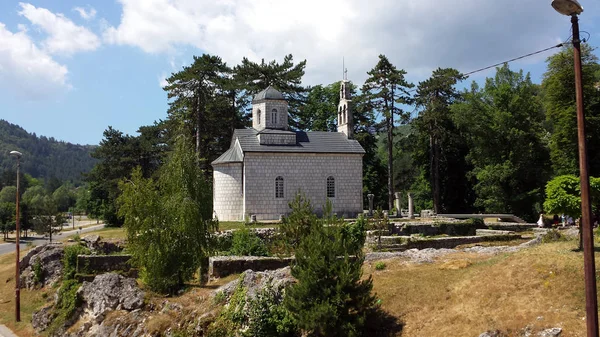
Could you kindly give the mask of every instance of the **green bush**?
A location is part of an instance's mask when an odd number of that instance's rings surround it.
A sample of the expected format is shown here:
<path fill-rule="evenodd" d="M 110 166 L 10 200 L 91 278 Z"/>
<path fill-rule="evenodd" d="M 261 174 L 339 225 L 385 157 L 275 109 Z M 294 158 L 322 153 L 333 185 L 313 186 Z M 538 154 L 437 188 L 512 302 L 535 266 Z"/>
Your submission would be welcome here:
<path fill-rule="evenodd" d="M 77 271 L 77 256 L 90 254 L 90 250 L 86 247 L 79 244 L 71 245 L 65 247 L 64 251 L 64 255 L 62 260 L 63 264 L 63 280 L 69 280 L 74 279 L 75 275 Z"/>
<path fill-rule="evenodd" d="M 77 293 L 78 289 L 82 285 L 75 280 L 67 280 L 62 282 L 62 284 L 57 293 L 57 300 L 54 314 L 55 318 L 48 329 L 49 335 L 53 335 L 56 330 L 61 327 L 73 317 L 82 303 L 82 299 Z"/>
<path fill-rule="evenodd" d="M 246 228 L 242 228 L 233 232 L 232 239 L 232 244 L 230 249 L 228 253 L 231 255 L 244 256 L 267 256 L 269 255 L 267 247 L 263 241 L 253 232 Z"/>
<path fill-rule="evenodd" d="M 386 268 L 386 264 L 383 262 L 377 262 L 375 265 L 375 269 L 378 270 L 384 270 Z"/>
<path fill-rule="evenodd" d="M 232 295 L 228 306 L 224 307 L 216 320 L 210 324 L 206 336 L 211 337 L 232 336 L 255 337 L 269 337 L 273 336 L 286 337 L 299 336 L 298 330 L 290 314 L 285 308 L 282 302 L 281 294 L 278 294 L 270 284 L 258 292 L 255 297 L 248 299 L 246 296 L 248 290 L 240 283 Z M 224 298 L 220 301 L 224 302 Z"/>
<path fill-rule="evenodd" d="M 342 221 L 333 217 L 326 216 L 323 220 L 310 222 L 309 234 L 301 239 L 295 253 L 296 258 L 291 270 L 292 275 L 299 281 L 287 289 L 284 303 L 286 308 L 303 333 L 313 336 L 362 336 L 367 325 L 368 314 L 375 308 L 375 298 L 371 293 L 373 284 L 371 277 L 362 280 L 362 266 L 364 259 L 362 248 L 363 242 L 354 242 L 345 236 Z"/>
<path fill-rule="evenodd" d="M 485 229 L 486 227 L 484 220 L 480 218 L 471 218 L 467 220 L 473 225 L 474 225 L 476 229 Z"/>
<path fill-rule="evenodd" d="M 34 285 L 37 285 L 42 284 L 43 280 L 43 272 L 41 262 L 39 258 L 36 260 L 33 265 L 33 269 L 34 277 L 33 276 Z"/>
<path fill-rule="evenodd" d="M 542 236 L 542 242 L 545 243 L 555 242 L 562 241 L 566 241 L 569 239 L 557 230 L 555 229 L 551 229 L 553 230 L 550 230 Z"/>
<path fill-rule="evenodd" d="M 461 221 L 459 222 L 437 222 L 433 225 L 439 227 L 439 234 L 446 234 L 452 236 L 467 236 L 476 234 L 476 225 L 469 221 Z"/>

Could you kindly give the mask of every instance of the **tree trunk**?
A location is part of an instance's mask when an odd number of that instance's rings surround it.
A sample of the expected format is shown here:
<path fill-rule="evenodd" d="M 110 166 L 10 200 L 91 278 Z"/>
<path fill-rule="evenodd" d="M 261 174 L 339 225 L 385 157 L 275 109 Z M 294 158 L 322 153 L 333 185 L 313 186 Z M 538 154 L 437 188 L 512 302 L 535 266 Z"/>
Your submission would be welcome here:
<path fill-rule="evenodd" d="M 433 141 L 434 163 L 434 177 L 435 177 L 433 189 L 433 201 L 434 211 L 437 215 L 440 211 L 440 181 L 439 170 L 440 152 L 440 148 L 438 143 L 434 137 Z"/>
<path fill-rule="evenodd" d="M 393 120 L 391 116 L 388 119 L 388 161 L 388 210 L 391 212 L 393 208 L 394 195 L 393 174 Z"/>

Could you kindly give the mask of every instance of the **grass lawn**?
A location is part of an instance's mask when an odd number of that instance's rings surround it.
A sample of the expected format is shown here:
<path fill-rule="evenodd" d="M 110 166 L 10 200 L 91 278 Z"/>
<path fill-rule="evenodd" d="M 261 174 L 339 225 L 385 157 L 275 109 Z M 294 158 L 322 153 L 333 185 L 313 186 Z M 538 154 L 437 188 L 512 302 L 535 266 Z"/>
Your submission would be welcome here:
<path fill-rule="evenodd" d="M 510 336 L 518 335 L 519 331 L 529 325 L 534 332 L 551 327 L 563 327 L 563 336 L 586 336 L 583 261 L 582 253 L 571 250 L 577 246 L 577 241 L 568 241 L 545 244 L 518 252 L 490 257 L 461 253 L 446 256 L 431 264 L 409 264 L 400 259 L 385 260 L 386 269 L 378 272 L 375 268 L 376 262 L 365 264 L 364 273 L 373 275 L 375 292 L 382 301 L 383 308 L 393 315 L 400 318 L 405 324 L 402 337 L 431 336 L 476 336 L 487 330 L 498 329 Z M 597 271 L 600 266 L 596 255 Z"/>
<path fill-rule="evenodd" d="M 46 301 L 45 297 L 50 301 L 53 295 L 54 289 L 35 290 L 31 291 L 22 288 L 20 294 L 21 316 L 21 322 L 15 323 L 15 253 L 0 255 L 0 323 L 5 325 L 12 330 L 19 336 L 35 336 L 37 335 L 31 326 L 31 319 L 32 313 L 43 306 Z M 22 257 L 27 250 L 23 250 L 21 255 Z"/>
<path fill-rule="evenodd" d="M 97 234 L 103 239 L 126 239 L 126 233 L 124 228 L 112 228 L 108 227 L 110 228 L 105 228 L 80 234 L 79 233 L 80 237 Z M 75 234 L 69 236 L 62 240 L 63 241 L 74 238 Z"/>

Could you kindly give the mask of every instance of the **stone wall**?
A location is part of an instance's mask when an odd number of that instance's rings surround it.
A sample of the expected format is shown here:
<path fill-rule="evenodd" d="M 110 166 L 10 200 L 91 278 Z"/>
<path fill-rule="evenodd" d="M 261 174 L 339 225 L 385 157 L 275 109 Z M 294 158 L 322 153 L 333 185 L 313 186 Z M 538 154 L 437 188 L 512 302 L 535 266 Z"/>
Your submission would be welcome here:
<path fill-rule="evenodd" d="M 97 274 L 115 271 L 120 271 L 126 273 L 130 272 L 133 269 L 130 263 L 131 255 L 77 255 L 77 274 Z"/>
<path fill-rule="evenodd" d="M 243 220 L 242 170 L 242 163 L 226 163 L 213 166 L 214 170 L 213 175 L 214 178 L 213 183 L 220 188 L 213 188 L 213 206 L 216 217 L 222 221 L 239 221 Z M 240 146 L 236 144 L 235 146 Z"/>
<path fill-rule="evenodd" d="M 209 278 L 218 278 L 225 277 L 229 275 L 241 273 L 249 269 L 256 271 L 272 270 L 282 268 L 290 265 L 294 258 L 290 257 L 286 258 L 270 257 L 235 256 L 218 256 L 209 258 Z"/>
<path fill-rule="evenodd" d="M 293 153 L 254 153 L 250 152 L 245 154 L 245 179 L 244 190 L 245 200 L 244 215 L 256 215 L 257 220 L 277 220 L 281 214 L 287 214 L 291 211 L 288 205 L 294 198 L 298 191 L 302 191 L 310 200 L 316 212 L 321 213 L 326 200 L 327 177 L 331 176 L 335 177 L 335 198 L 330 198 L 333 205 L 333 212 L 339 216 L 352 217 L 363 212 L 362 197 L 362 154 Z M 281 175 L 284 179 L 284 198 L 275 198 L 275 179 Z"/>

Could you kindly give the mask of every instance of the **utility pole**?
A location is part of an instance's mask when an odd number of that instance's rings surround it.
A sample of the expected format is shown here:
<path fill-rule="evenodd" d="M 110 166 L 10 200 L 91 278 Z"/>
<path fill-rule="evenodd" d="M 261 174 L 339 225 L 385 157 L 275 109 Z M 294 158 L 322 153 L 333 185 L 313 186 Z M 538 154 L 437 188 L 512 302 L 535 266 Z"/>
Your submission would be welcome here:
<path fill-rule="evenodd" d="M 20 167 L 20 159 L 22 155 L 19 151 L 11 151 L 10 154 L 15 156 L 17 161 L 17 178 L 16 207 L 16 251 L 15 274 L 15 318 L 16 322 L 21 322 L 20 313 L 20 260 L 20 226 L 19 195 L 20 179 L 19 175 Z"/>

